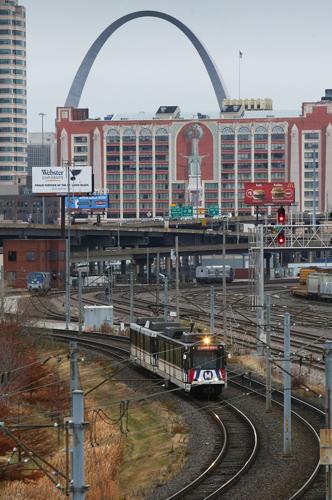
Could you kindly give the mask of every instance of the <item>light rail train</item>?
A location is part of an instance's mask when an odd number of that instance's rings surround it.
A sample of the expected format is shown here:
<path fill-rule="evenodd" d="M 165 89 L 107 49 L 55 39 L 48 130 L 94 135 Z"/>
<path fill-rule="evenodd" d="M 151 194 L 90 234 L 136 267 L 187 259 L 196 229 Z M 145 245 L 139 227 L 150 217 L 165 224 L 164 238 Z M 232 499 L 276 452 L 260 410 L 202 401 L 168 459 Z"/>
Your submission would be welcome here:
<path fill-rule="evenodd" d="M 223 388 L 227 386 L 226 354 L 224 344 L 218 337 L 198 331 L 194 331 L 193 326 L 185 327 L 179 323 L 167 322 L 159 318 L 141 318 L 130 324 L 130 358 L 136 364 L 152 372 L 186 391 L 196 395 L 205 394 L 215 396 L 221 393 Z"/>

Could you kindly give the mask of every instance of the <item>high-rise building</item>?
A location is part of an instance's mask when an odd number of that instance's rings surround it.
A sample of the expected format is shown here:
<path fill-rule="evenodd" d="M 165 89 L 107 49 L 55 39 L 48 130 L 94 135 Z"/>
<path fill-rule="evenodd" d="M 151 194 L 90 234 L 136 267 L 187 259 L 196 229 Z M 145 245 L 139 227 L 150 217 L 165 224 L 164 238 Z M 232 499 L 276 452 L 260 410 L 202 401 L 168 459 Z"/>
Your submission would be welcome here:
<path fill-rule="evenodd" d="M 38 166 L 56 166 L 55 155 L 56 151 L 55 144 L 55 132 L 34 132 L 28 134 L 27 156 L 28 160 L 29 174 L 31 174 L 31 168 Z"/>
<path fill-rule="evenodd" d="M 26 89 L 26 33 L 25 10 L 23 6 L 18 5 L 18 0 L 0 0 L 0 185 L 2 194 L 5 187 L 9 185 L 16 186 L 18 193 L 20 187 L 26 183 L 27 169 L 27 112 Z"/>

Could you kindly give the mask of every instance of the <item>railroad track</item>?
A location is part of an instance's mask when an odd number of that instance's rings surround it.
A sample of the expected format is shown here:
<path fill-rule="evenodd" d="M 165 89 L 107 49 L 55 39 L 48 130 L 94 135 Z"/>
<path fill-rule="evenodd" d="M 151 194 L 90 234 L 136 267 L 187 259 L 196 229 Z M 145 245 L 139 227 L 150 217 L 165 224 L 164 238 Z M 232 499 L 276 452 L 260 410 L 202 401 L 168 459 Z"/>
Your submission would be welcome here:
<path fill-rule="evenodd" d="M 296 327 L 292 326 L 292 351 L 297 354 L 294 358 L 295 363 L 322 371 L 324 368 L 322 361 L 322 350 L 325 339 L 325 334 L 319 340 L 317 334 L 310 333 L 305 331 L 300 327 Z M 245 318 L 238 314 L 234 314 L 229 320 L 231 328 L 230 341 L 241 352 L 248 352 L 256 349 L 256 335 L 255 318 L 250 318 L 250 312 L 248 312 Z M 195 320 L 201 323 L 208 323 L 210 318 L 207 312 L 208 306 L 200 306 L 196 304 L 195 307 L 181 306 L 182 318 L 190 320 Z M 271 336 L 272 344 L 272 352 L 274 356 L 278 357 L 283 350 L 283 332 L 280 325 L 281 315 L 274 316 L 274 320 L 272 327 L 273 332 Z M 50 319 L 64 321 L 64 313 L 51 310 L 40 297 L 32 297 L 33 305 L 39 314 L 43 315 Z M 148 314 L 156 315 L 157 310 L 161 310 L 162 306 L 158 307 L 148 299 L 135 298 L 134 314 L 138 316 L 144 316 Z M 120 291 L 120 293 L 114 295 L 114 305 L 117 314 L 121 314 L 128 315 L 128 304 L 126 294 L 127 292 Z M 105 300 L 100 300 L 103 294 L 98 294 L 97 297 L 90 293 L 84 297 L 85 304 L 105 304 Z M 221 314 L 215 314 L 215 326 L 222 329 L 223 324 Z M 73 321 L 78 321 L 78 315 L 73 313 L 74 307 L 71 316 Z M 77 298 L 73 296 L 72 301 L 78 305 Z M 183 293 L 185 301 L 187 299 L 186 293 Z"/>
<path fill-rule="evenodd" d="M 315 463 L 310 474 L 305 479 L 301 487 L 292 493 L 289 500 L 293 500 L 301 498 L 314 499 L 325 498 L 325 474 L 324 469 L 319 462 L 319 449 L 320 445 L 319 432 L 325 425 L 325 411 L 316 405 L 292 395 L 292 418 L 296 419 L 305 426 L 308 432 L 316 444 L 316 452 Z M 229 384 L 244 390 L 249 391 L 259 398 L 265 398 L 265 383 L 248 377 L 242 373 L 240 375 L 233 371 L 233 376 L 239 375 L 241 378 L 241 382 L 236 381 L 232 376 L 232 372 L 229 372 Z M 272 390 L 272 403 L 283 408 L 283 392 L 275 388 Z"/>
<path fill-rule="evenodd" d="M 214 446 L 212 459 L 199 476 L 176 492 L 167 499 L 203 500 L 220 498 L 225 491 L 236 485 L 238 480 L 245 474 L 253 463 L 258 451 L 258 435 L 254 424 L 239 409 L 227 403 L 227 398 L 208 405 L 200 403 L 201 411 L 208 410 L 212 418 L 217 422 L 220 429 L 220 435 L 216 441 Z M 293 414 L 313 437 L 317 445 L 317 458 L 316 465 L 300 487 L 292 494 L 291 499 L 301 498 L 305 493 L 305 498 L 324 498 L 320 495 L 324 490 L 324 476 L 320 467 L 318 454 L 319 446 L 318 430 L 323 427 L 324 411 L 307 402 L 293 397 L 293 405 L 296 409 Z M 85 334 L 81 335 L 73 334 L 68 335 L 67 331 L 53 331 L 49 332 L 54 339 L 68 342 L 75 340 L 79 342 L 80 346 L 97 351 L 107 356 L 114 356 L 121 360 L 128 359 L 128 338 L 114 336 L 106 334 Z M 238 386 L 242 392 L 254 392 L 257 396 L 262 397 L 264 384 L 235 372 L 229 383 Z M 282 397 L 281 391 L 273 390 L 273 396 L 274 404 L 279 404 Z M 233 376 L 241 376 L 242 383 L 236 381 Z"/>
<path fill-rule="evenodd" d="M 254 425 L 246 415 L 233 405 L 220 401 L 212 407 L 205 408 L 204 402 L 199 404 L 200 411 L 206 411 L 220 430 L 219 437 L 214 444 L 213 457 L 197 478 L 189 483 L 179 491 L 171 496 L 172 499 L 188 499 L 192 500 L 217 498 L 226 488 L 230 488 L 240 475 L 244 474 L 248 467 L 253 463 L 258 447 L 257 431 Z M 77 341 L 81 347 L 123 360 L 128 360 L 129 351 L 128 346 L 129 338 L 104 334 L 70 334 L 66 331 L 50 330 L 47 334 L 56 340 L 62 342 Z M 197 400 L 193 404 L 198 405 Z"/>
<path fill-rule="evenodd" d="M 203 500 L 220 498 L 224 491 L 232 486 L 236 481 L 253 463 L 258 450 L 258 434 L 254 424 L 247 416 L 234 405 L 225 403 L 221 406 L 217 406 L 208 412 L 222 431 L 222 438 L 215 444 L 215 448 L 221 448 L 216 456 L 198 477 L 174 494 L 167 499 L 169 500 L 181 499 L 186 500 Z"/>

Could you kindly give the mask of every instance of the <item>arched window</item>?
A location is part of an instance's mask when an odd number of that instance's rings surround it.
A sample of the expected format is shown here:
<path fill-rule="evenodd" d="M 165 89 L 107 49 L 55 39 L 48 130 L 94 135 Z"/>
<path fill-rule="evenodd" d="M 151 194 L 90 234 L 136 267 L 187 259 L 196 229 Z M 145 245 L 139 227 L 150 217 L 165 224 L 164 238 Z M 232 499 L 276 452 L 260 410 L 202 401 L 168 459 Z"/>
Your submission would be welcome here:
<path fill-rule="evenodd" d="M 222 138 L 224 140 L 234 140 L 235 136 L 234 131 L 233 129 L 229 127 L 224 127 L 221 132 Z"/>
<path fill-rule="evenodd" d="M 285 132 L 283 128 L 284 127 L 278 126 L 274 126 L 276 127 L 273 127 L 271 136 L 272 138 L 272 140 L 284 140 L 285 136 Z"/>
<path fill-rule="evenodd" d="M 247 127 L 240 127 L 240 128 L 238 132 L 238 140 L 241 141 L 249 141 L 251 137 L 250 129 Z"/>
<path fill-rule="evenodd" d="M 168 132 L 166 128 L 160 128 L 156 130 L 155 135 L 156 142 L 164 142 L 168 141 Z"/>
<path fill-rule="evenodd" d="M 123 137 L 123 142 L 135 142 L 136 140 L 136 135 L 135 130 L 131 128 L 128 128 L 124 130 Z"/>
<path fill-rule="evenodd" d="M 112 143 L 116 142 L 116 143 L 120 142 L 120 138 L 118 130 L 114 129 L 110 129 L 107 131 L 106 142 L 108 143 Z"/>
<path fill-rule="evenodd" d="M 267 140 L 268 136 L 267 128 L 260 126 L 255 129 L 255 140 Z"/>
<path fill-rule="evenodd" d="M 139 138 L 140 142 L 151 142 L 152 140 L 152 135 L 151 130 L 145 127 L 141 129 L 139 133 Z"/>

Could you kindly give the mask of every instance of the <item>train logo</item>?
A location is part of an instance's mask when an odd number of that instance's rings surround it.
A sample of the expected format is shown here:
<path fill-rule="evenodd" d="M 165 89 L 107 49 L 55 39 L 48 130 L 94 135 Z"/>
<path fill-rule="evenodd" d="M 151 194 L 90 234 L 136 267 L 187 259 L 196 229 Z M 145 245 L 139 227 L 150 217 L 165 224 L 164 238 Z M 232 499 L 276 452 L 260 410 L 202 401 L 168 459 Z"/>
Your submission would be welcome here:
<path fill-rule="evenodd" d="M 204 370 L 203 375 L 204 380 L 212 380 L 213 376 L 213 375 L 212 371 L 205 371 Z"/>

